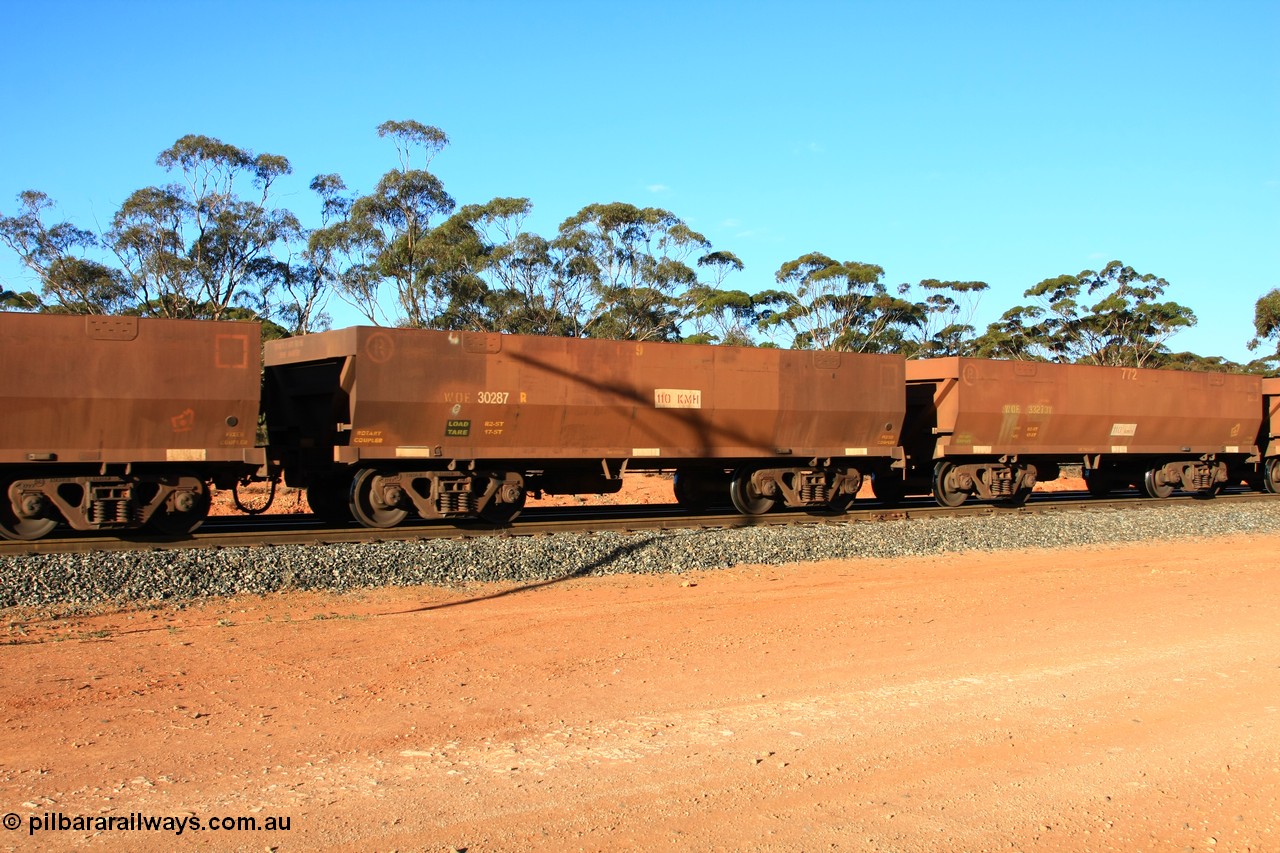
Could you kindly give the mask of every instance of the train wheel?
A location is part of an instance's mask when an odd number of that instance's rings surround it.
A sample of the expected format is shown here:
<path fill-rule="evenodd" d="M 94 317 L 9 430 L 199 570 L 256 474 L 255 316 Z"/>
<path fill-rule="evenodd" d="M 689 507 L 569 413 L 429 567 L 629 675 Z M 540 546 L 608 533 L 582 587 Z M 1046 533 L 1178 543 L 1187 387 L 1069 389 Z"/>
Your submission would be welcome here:
<path fill-rule="evenodd" d="M 872 491 L 878 501 L 886 506 L 896 506 L 904 499 L 906 491 L 906 484 L 901 476 L 897 476 L 895 472 L 891 471 L 887 473 L 873 472 L 871 476 L 871 483 Z"/>
<path fill-rule="evenodd" d="M 856 495 L 844 494 L 834 496 L 829 500 L 826 508 L 828 512 L 836 515 L 847 513 L 850 508 L 855 502 Z"/>
<path fill-rule="evenodd" d="M 149 521 L 149 526 L 164 535 L 179 536 L 191 533 L 200 527 L 206 519 L 211 505 L 211 494 L 206 484 L 201 482 L 199 492 L 183 491 L 174 493 L 154 512 Z"/>
<path fill-rule="evenodd" d="M 518 498 L 502 502 L 492 500 L 482 509 L 478 513 L 478 517 L 484 521 L 496 525 L 503 525 L 510 524 L 519 516 L 525 505 L 527 494 L 523 488 L 519 488 Z"/>
<path fill-rule="evenodd" d="M 1280 457 L 1276 457 L 1267 460 L 1264 466 L 1263 481 L 1263 486 L 1266 491 L 1273 494 L 1280 494 Z"/>
<path fill-rule="evenodd" d="M 365 527 L 386 529 L 394 527 L 402 522 L 408 515 L 408 511 L 388 504 L 383 500 L 381 486 L 381 473 L 373 469 L 363 469 L 355 477 L 350 486 L 348 501 L 350 510 L 355 519 Z"/>
<path fill-rule="evenodd" d="M 1087 469 L 1083 474 L 1090 497 L 1101 498 L 1109 495 L 1113 487 L 1113 477 L 1109 472 L 1098 469 Z"/>
<path fill-rule="evenodd" d="M 349 503 L 350 480 L 344 477 L 332 476 L 311 482 L 306 489 L 307 503 L 312 514 L 323 521 L 331 523 L 348 523 L 353 519 Z"/>
<path fill-rule="evenodd" d="M 673 482 L 673 489 L 675 500 L 680 507 L 691 514 L 704 514 L 709 508 L 710 502 L 709 497 L 698 476 L 693 471 L 676 471 Z"/>
<path fill-rule="evenodd" d="M 969 492 L 959 487 L 955 480 L 955 466 L 947 462 L 940 462 L 936 465 L 933 480 L 933 490 L 935 499 L 939 505 L 953 508 L 962 505 L 968 497 Z"/>
<path fill-rule="evenodd" d="M 1165 499 L 1171 496 L 1175 490 L 1173 484 L 1160 483 L 1157 478 L 1161 469 L 1157 468 L 1145 472 L 1143 478 L 1143 490 L 1150 497 L 1156 499 Z"/>
<path fill-rule="evenodd" d="M 752 471 L 748 469 L 741 469 L 734 474 L 730 484 L 729 491 L 732 504 L 742 514 L 752 516 L 765 515 L 776 505 L 776 498 L 758 494 L 751 486 L 751 477 Z"/>
<path fill-rule="evenodd" d="M 53 530 L 57 525 L 57 519 L 20 517 L 14 511 L 8 496 L 8 483 L 3 483 L 4 489 L 0 493 L 0 538 L 21 541 L 31 541 L 42 538 Z"/>

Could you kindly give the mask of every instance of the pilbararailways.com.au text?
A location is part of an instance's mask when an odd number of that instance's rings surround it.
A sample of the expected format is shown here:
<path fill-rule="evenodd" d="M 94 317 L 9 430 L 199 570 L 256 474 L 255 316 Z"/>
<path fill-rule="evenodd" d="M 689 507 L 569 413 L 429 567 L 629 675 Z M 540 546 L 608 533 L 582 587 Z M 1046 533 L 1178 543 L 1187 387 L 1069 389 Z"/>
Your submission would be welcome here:
<path fill-rule="evenodd" d="M 165 832 L 180 836 L 185 832 L 222 831 L 263 832 L 291 831 L 291 816 L 211 816 L 203 818 L 197 815 L 165 816 L 148 815 L 136 812 L 125 815 L 81 815 L 56 812 L 29 815 L 24 819 L 18 814 L 11 812 L 4 815 L 2 821 L 4 829 L 12 831 L 25 827 L 27 835 L 33 836 L 39 833 L 60 832 Z"/>

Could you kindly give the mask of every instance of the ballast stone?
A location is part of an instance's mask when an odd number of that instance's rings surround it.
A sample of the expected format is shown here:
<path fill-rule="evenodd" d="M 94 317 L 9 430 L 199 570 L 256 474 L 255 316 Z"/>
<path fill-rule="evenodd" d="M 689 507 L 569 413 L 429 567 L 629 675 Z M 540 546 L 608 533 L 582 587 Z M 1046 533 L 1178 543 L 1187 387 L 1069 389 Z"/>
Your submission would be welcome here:
<path fill-rule="evenodd" d="M 739 528 L 413 541 L 18 556 L 0 558 L 0 607 L 167 601 L 296 590 L 344 591 L 387 586 L 430 585 L 448 587 L 477 583 L 529 583 L 614 574 L 655 574 L 717 569 L 743 564 L 780 564 L 828 559 L 881 558 L 1034 548 L 1085 547 L 1148 540 L 1164 541 L 1246 533 L 1280 533 L 1280 501 L 1256 505 L 1174 506 L 1137 510 L 1104 509 L 1040 514 Z"/>

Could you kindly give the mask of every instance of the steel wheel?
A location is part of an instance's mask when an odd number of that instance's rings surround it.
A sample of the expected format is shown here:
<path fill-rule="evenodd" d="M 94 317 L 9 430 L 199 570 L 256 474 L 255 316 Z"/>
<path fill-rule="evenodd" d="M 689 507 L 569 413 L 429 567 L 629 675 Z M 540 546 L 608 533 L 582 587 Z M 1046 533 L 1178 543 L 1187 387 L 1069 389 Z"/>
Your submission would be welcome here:
<path fill-rule="evenodd" d="M 856 495 L 845 494 L 833 496 L 828 502 L 827 511 L 837 515 L 846 513 L 855 502 Z"/>
<path fill-rule="evenodd" d="M 306 489 L 306 497 L 311 513 L 324 521 L 334 523 L 346 523 L 352 520 L 351 510 L 348 500 L 349 485 L 337 484 L 327 481 L 311 483 Z"/>
<path fill-rule="evenodd" d="M 895 506 L 900 503 L 905 496 L 906 490 L 906 483 L 896 472 L 890 471 L 886 473 L 872 472 L 871 481 L 872 492 L 879 502 L 887 506 Z"/>
<path fill-rule="evenodd" d="M 1090 497 L 1103 498 L 1110 494 L 1113 487 L 1113 477 L 1110 472 L 1099 469 L 1087 469 L 1083 474 Z"/>
<path fill-rule="evenodd" d="M 966 501 L 969 493 L 959 488 L 954 481 L 954 474 L 955 466 L 948 462 L 940 462 L 936 465 L 933 480 L 933 493 L 938 504 L 945 507 L 958 507 Z"/>
<path fill-rule="evenodd" d="M 710 503 L 709 496 L 697 473 L 687 470 L 678 470 L 674 476 L 673 489 L 675 500 L 680 507 L 691 514 L 702 514 L 708 510 Z"/>
<path fill-rule="evenodd" d="M 179 536 L 192 533 L 201 526 L 206 519 L 211 505 L 211 494 L 206 484 L 201 482 L 199 492 L 180 491 L 172 495 L 154 512 L 149 521 L 149 526 L 164 535 Z"/>
<path fill-rule="evenodd" d="M 381 486 L 382 473 L 372 469 L 364 469 L 359 472 L 351 483 L 348 502 L 351 513 L 358 522 L 367 527 L 384 529 L 394 527 L 402 522 L 408 516 L 408 511 L 388 504 L 382 499 Z"/>
<path fill-rule="evenodd" d="M 492 500 L 482 509 L 478 513 L 478 517 L 484 521 L 497 525 L 505 525 L 511 523 L 519 516 L 525 505 L 527 493 L 521 489 L 518 500 L 511 502 L 499 502 Z"/>
<path fill-rule="evenodd" d="M 1275 457 L 1267 460 L 1264 466 L 1263 481 L 1263 486 L 1266 491 L 1273 494 L 1280 494 L 1280 457 Z"/>
<path fill-rule="evenodd" d="M 769 512 L 776 504 L 775 498 L 758 494 L 750 485 L 752 471 L 748 469 L 741 469 L 734 474 L 730 484 L 729 492 L 732 504 L 741 514 L 753 516 L 763 515 Z"/>
<path fill-rule="evenodd" d="M 8 489 L 9 483 L 3 483 L 4 488 L 0 495 L 0 538 L 21 541 L 31 541 L 44 537 L 58 525 L 57 519 L 41 518 L 26 518 L 18 516 L 14 511 L 9 498 Z"/>
<path fill-rule="evenodd" d="M 1175 490 L 1173 484 L 1162 484 L 1157 481 L 1157 476 L 1161 469 L 1156 468 L 1146 471 L 1143 477 L 1143 489 L 1149 497 L 1157 499 L 1165 499 L 1171 496 Z"/>

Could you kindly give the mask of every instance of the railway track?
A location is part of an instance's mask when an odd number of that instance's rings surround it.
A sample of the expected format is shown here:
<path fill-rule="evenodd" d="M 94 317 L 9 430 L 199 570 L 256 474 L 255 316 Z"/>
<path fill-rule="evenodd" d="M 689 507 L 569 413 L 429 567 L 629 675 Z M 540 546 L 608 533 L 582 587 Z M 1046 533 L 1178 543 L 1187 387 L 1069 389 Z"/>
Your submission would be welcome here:
<path fill-rule="evenodd" d="M 1210 501 L 1188 495 L 1158 500 L 1135 495 L 1101 499 L 1093 498 L 1083 491 L 1036 494 L 1024 505 L 1016 508 L 973 502 L 958 508 L 944 508 L 927 499 L 907 502 L 892 508 L 870 503 L 838 515 L 784 511 L 751 518 L 729 510 L 693 515 L 673 503 L 613 506 L 530 508 L 513 525 L 495 526 L 477 522 L 466 526 L 443 522 L 411 521 L 391 529 L 369 529 L 354 524 L 345 527 L 325 526 L 310 515 L 216 516 L 193 534 L 180 538 L 141 534 L 125 537 L 69 533 L 32 542 L 0 541 L 0 557 L 38 554 L 176 550 L 333 543 L 536 536 L 560 533 L 651 531 L 669 529 L 754 527 L 811 524 L 871 523 L 890 520 L 1032 514 L 1102 509 L 1139 510 L 1185 504 L 1228 504 L 1275 500 L 1278 496 L 1239 489 L 1222 493 Z"/>

